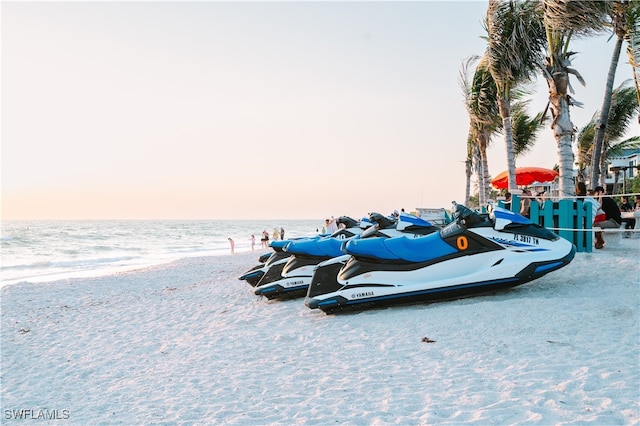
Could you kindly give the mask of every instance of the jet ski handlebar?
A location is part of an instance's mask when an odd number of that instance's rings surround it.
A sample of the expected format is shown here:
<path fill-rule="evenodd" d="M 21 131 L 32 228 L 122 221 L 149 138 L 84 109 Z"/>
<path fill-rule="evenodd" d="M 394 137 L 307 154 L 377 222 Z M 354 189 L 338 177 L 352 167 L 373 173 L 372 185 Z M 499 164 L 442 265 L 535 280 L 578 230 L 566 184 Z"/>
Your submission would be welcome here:
<path fill-rule="evenodd" d="M 352 228 L 357 227 L 359 226 L 359 222 L 352 218 L 347 216 L 340 216 L 337 220 L 336 219 L 337 223 L 342 224 L 347 228 Z"/>
<path fill-rule="evenodd" d="M 484 222 L 484 219 L 476 212 L 472 210 L 461 204 L 457 204 L 456 202 L 453 202 L 454 208 L 454 218 L 458 224 L 468 227 Z"/>
<path fill-rule="evenodd" d="M 378 229 L 384 229 L 393 227 L 397 223 L 394 219 L 387 217 L 379 213 L 375 212 L 371 212 L 369 215 L 369 220 L 374 223 L 378 225 Z"/>

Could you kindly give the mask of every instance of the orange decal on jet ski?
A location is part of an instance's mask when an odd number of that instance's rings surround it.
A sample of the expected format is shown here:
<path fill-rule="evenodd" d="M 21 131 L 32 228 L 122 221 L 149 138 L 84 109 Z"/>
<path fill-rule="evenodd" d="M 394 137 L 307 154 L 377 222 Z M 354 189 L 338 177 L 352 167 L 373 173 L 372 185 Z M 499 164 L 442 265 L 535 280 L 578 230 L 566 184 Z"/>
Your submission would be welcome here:
<path fill-rule="evenodd" d="M 468 240 L 466 237 L 467 236 L 459 236 L 456 241 L 457 248 L 460 250 L 465 250 L 467 249 L 469 245 Z"/>

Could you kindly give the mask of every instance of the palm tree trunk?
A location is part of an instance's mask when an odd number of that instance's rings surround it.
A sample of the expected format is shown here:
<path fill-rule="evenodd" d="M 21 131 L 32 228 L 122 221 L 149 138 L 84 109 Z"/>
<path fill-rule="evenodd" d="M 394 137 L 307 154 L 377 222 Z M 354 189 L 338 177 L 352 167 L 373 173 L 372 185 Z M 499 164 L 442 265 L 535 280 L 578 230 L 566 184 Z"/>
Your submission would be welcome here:
<path fill-rule="evenodd" d="M 475 172 L 478 178 L 478 199 L 479 201 L 481 190 L 480 192 L 480 187 L 482 186 L 481 182 L 483 178 L 482 156 L 480 147 L 476 145 L 476 149 L 474 151 L 474 158 L 475 160 L 474 164 L 475 168 Z"/>
<path fill-rule="evenodd" d="M 474 155 L 477 150 L 473 137 L 473 135 L 470 129 L 467 139 L 467 153 L 465 163 L 466 186 L 465 189 L 465 206 L 469 205 L 471 185 L 471 180 L 473 173 Z"/>
<path fill-rule="evenodd" d="M 517 188 L 516 176 L 515 169 L 516 169 L 515 162 L 515 154 L 513 144 L 513 136 L 511 124 L 510 108 L 510 104 L 508 99 L 501 95 L 499 98 L 499 109 L 503 124 L 503 131 L 505 140 L 507 159 L 508 181 L 508 186 L 510 193 Z"/>
<path fill-rule="evenodd" d="M 480 152 L 480 162 L 478 166 L 478 200 L 480 207 L 486 202 L 485 197 L 485 192 L 486 194 L 485 187 L 486 183 L 485 179 L 486 167 L 487 162 L 486 159 L 486 151 L 481 149 Z"/>
<path fill-rule="evenodd" d="M 613 188 L 611 193 L 614 194 L 616 194 L 618 189 L 619 173 L 619 171 L 616 171 L 614 174 L 615 179 L 614 180 Z"/>
<path fill-rule="evenodd" d="M 598 186 L 598 178 L 600 174 L 600 159 L 602 151 L 602 147 L 611 104 L 611 99 L 617 66 L 619 59 L 623 41 L 623 37 L 619 36 L 617 39 L 612 56 L 607 79 L 604 97 L 599 119 L 596 128 L 593 153 L 591 161 L 591 186 L 594 187 Z"/>
<path fill-rule="evenodd" d="M 549 88 L 551 106 L 551 112 L 553 117 L 553 121 L 551 126 L 558 146 L 559 170 L 559 194 L 562 198 L 574 195 L 575 186 L 573 176 L 573 158 L 572 143 L 574 131 L 570 116 L 569 104 L 567 94 L 568 74 L 565 72 L 548 73 L 547 81 Z"/>
<path fill-rule="evenodd" d="M 478 145 L 480 157 L 478 180 L 478 197 L 479 205 L 482 206 L 486 204 L 487 188 L 489 184 L 489 177 L 487 154 L 487 147 L 490 136 L 485 132 L 479 132 L 478 137 Z"/>
<path fill-rule="evenodd" d="M 472 160 L 469 156 L 465 162 L 466 183 L 465 192 L 465 206 L 469 205 L 470 194 L 471 180 L 473 169 L 472 170 L 473 163 L 472 165 Z"/>
<path fill-rule="evenodd" d="M 604 187 L 606 187 L 606 177 L 608 173 L 606 165 L 607 163 L 607 154 L 608 152 L 605 146 L 603 146 L 603 149 L 600 155 L 601 155 L 600 162 L 599 167 L 600 165 L 600 184 Z M 597 185 L 592 185 L 592 189 L 599 185 L 595 184 Z"/>
<path fill-rule="evenodd" d="M 632 65 L 635 86 L 639 104 L 640 104 L 640 20 L 637 20 L 629 30 L 629 33 L 627 37 L 628 46 L 627 47 L 627 53 L 631 67 Z M 640 125 L 640 113 L 637 119 Z"/>
<path fill-rule="evenodd" d="M 483 200 L 479 207 L 485 206 L 487 204 L 490 187 L 489 169 L 487 156 L 485 151 L 482 157 L 483 180 L 482 191 L 482 198 Z"/>

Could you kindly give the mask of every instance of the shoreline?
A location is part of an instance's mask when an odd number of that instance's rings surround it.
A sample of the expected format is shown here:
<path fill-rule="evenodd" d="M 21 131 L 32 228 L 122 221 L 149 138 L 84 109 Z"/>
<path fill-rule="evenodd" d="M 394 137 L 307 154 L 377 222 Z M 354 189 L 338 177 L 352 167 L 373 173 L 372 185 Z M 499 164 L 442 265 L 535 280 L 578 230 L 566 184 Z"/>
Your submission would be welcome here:
<path fill-rule="evenodd" d="M 213 254 L 196 254 L 181 257 L 177 256 L 164 259 L 150 259 L 144 263 L 132 265 L 111 266 L 103 268 L 68 272 L 50 273 L 39 277 L 19 278 L 14 278 L 7 280 L 0 280 L 0 288 L 22 284 L 45 284 L 49 283 L 54 284 L 58 282 L 65 281 L 98 278 L 135 272 L 144 271 L 157 267 L 196 258 L 215 258 L 229 256 L 234 256 L 230 253 L 228 248 L 223 251 L 221 250 Z M 261 248 L 257 247 L 255 251 L 241 249 L 239 252 L 237 249 L 235 255 L 240 255 L 248 253 L 255 253 L 257 258 L 260 253 L 265 253 L 272 248 Z"/>
<path fill-rule="evenodd" d="M 137 221 L 124 225 L 120 222 L 69 221 L 60 226 L 39 222 L 31 227 L 17 226 L 3 226 L 2 248 L 3 262 L 0 271 L 0 286 L 15 284 L 22 281 L 45 282 L 77 277 L 102 276 L 167 263 L 187 257 L 219 256 L 231 253 L 228 238 L 233 238 L 236 252 L 251 251 L 251 235 L 272 224 L 265 221 L 223 221 L 209 222 L 149 221 L 142 225 Z M 286 223 L 288 235 L 295 237 L 309 230 L 311 223 L 306 221 Z M 261 249 L 258 241 L 255 249 Z"/>

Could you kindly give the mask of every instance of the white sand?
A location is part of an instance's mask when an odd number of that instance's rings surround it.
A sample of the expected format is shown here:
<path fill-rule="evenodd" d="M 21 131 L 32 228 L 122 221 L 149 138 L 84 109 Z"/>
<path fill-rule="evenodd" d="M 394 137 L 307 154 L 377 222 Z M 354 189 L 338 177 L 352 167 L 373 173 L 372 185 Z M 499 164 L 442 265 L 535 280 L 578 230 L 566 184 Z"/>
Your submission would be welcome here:
<path fill-rule="evenodd" d="M 1 424 L 226 424 L 256 425 L 401 424 L 582 424 L 607 425 L 640 423 L 640 266 L 640 239 L 626 239 L 591 254 L 579 253 L 570 265 L 533 282 L 502 293 L 454 301 L 371 310 L 353 314 L 330 316 L 304 306 L 302 300 L 272 301 L 255 297 L 249 284 L 236 278 L 257 262 L 259 251 L 231 256 L 187 259 L 169 265 L 106 277 L 33 284 L 23 283 L 2 288 L 1 371 Z M 14 419 L 18 416 L 59 418 L 55 420 L 29 421 Z"/>

